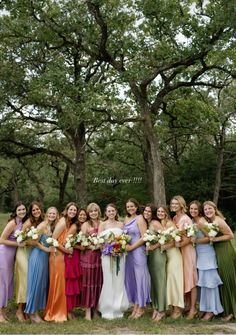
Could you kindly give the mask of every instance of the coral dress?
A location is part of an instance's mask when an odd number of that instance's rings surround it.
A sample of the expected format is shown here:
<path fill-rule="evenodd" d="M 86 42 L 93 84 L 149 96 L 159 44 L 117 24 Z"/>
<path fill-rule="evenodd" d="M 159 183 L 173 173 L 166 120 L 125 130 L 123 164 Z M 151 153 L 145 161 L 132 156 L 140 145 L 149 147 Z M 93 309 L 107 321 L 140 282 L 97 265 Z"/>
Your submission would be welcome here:
<path fill-rule="evenodd" d="M 103 277 L 101 263 L 101 250 L 86 250 L 81 252 L 80 256 L 82 273 L 82 284 L 81 301 L 80 303 L 81 307 L 90 308 L 97 308 L 98 303 L 102 287 L 103 281 Z M 98 230 L 99 229 L 91 228 L 88 233 L 91 235 L 97 234 Z"/>
<path fill-rule="evenodd" d="M 147 260 L 145 249 L 145 245 L 143 245 L 129 252 L 126 258 L 125 273 L 125 284 L 126 290 L 128 297 L 130 303 L 139 305 L 141 308 L 146 306 L 151 301 L 150 294 L 150 276 L 148 271 Z M 134 243 L 141 238 L 140 232 L 137 223 L 138 216 L 126 224 L 125 224 L 124 228 L 131 237 L 130 245 Z"/>
<path fill-rule="evenodd" d="M 65 254 L 65 274 L 66 284 L 65 291 L 66 295 L 67 307 L 68 312 L 72 311 L 74 308 L 79 306 L 79 301 L 80 295 L 82 288 L 82 281 L 81 283 L 82 278 L 81 275 L 82 275 L 81 271 L 80 262 L 80 255 L 79 250 L 75 249 L 73 249 L 73 254 L 71 255 Z"/>
<path fill-rule="evenodd" d="M 191 245 L 193 244 L 188 244 L 180 248 L 182 254 L 183 262 L 184 284 L 184 293 L 186 293 L 190 292 L 193 288 L 197 286 L 198 276 L 197 277 L 196 258 L 196 253 L 195 248 Z M 176 225 L 178 229 L 183 230 L 187 228 L 185 227 L 193 224 L 191 219 L 190 219 L 188 215 L 184 214 L 177 223 L 176 216 L 172 219 Z"/>
<path fill-rule="evenodd" d="M 9 246 L 1 244 L 0 247 L 0 308 L 8 306 L 7 305 L 8 300 L 12 298 L 13 296 L 13 282 L 14 264 L 16 251 L 16 247 L 12 246 Z M 22 221 L 18 219 L 18 217 L 15 219 L 16 223 L 16 227 L 12 232 L 8 238 L 8 240 L 15 241 L 16 239 L 15 235 L 14 234 L 16 230 L 21 230 L 22 228 Z"/>
<path fill-rule="evenodd" d="M 46 305 L 47 298 L 48 292 L 48 267 L 49 253 L 42 250 L 37 247 L 34 247 L 29 257 L 28 271 L 27 294 L 25 313 L 32 314 L 40 310 L 44 310 Z M 48 245 L 46 241 L 48 237 L 47 235 L 43 234 L 40 238 L 39 242 L 47 247 Z"/>
<path fill-rule="evenodd" d="M 65 268 L 64 253 L 58 250 L 54 254 L 50 254 L 49 261 L 49 287 L 48 298 L 45 313 L 44 319 L 47 321 L 51 321 L 62 322 L 67 320 L 67 304 L 65 290 Z M 68 233 L 68 227 L 59 235 L 58 240 L 59 244 L 64 245 L 66 237 Z"/>

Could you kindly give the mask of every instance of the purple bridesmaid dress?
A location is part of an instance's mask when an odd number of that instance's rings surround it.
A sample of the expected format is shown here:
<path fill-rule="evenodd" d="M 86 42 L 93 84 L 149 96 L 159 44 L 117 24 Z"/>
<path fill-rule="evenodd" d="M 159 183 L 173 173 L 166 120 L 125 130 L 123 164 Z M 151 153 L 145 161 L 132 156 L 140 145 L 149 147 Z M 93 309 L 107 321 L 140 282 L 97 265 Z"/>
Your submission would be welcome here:
<path fill-rule="evenodd" d="M 141 308 L 146 306 L 150 301 L 150 277 L 147 264 L 147 259 L 145 251 L 145 246 L 143 245 L 131 251 L 130 251 L 126 257 L 125 272 L 125 286 L 127 293 L 128 298 L 130 303 L 139 305 Z M 124 229 L 131 238 L 130 244 L 132 245 L 134 243 L 141 237 L 137 221 L 139 217 L 137 217 L 126 224 L 125 223 Z"/>
<path fill-rule="evenodd" d="M 1 244 L 0 247 L 0 302 L 0 308 L 6 307 L 9 299 L 13 298 L 13 283 L 14 263 L 15 259 L 16 247 L 12 246 L 8 246 Z M 18 218 L 15 219 L 16 223 L 16 227 L 12 232 L 9 237 L 8 240 L 14 241 L 17 239 L 14 235 L 15 231 L 17 230 L 21 230 L 22 228 L 22 221 Z"/>

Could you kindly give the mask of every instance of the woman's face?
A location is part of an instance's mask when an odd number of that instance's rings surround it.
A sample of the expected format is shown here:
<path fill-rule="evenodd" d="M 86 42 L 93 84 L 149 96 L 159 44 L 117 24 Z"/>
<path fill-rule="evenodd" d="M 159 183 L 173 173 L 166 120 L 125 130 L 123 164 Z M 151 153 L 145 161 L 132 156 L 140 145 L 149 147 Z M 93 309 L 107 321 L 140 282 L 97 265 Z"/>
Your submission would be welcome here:
<path fill-rule="evenodd" d="M 98 208 L 94 207 L 88 212 L 90 218 L 93 220 L 97 220 L 99 217 L 99 212 Z"/>
<path fill-rule="evenodd" d="M 181 210 L 181 207 L 178 200 L 176 199 L 172 199 L 171 202 L 171 211 L 177 212 Z"/>
<path fill-rule="evenodd" d="M 38 205 L 34 204 L 32 208 L 32 216 L 37 219 L 41 216 L 41 210 Z"/>
<path fill-rule="evenodd" d="M 21 219 L 23 219 L 25 217 L 26 213 L 26 207 L 23 205 L 21 205 L 17 207 L 16 210 L 16 215 Z"/>
<path fill-rule="evenodd" d="M 127 202 L 126 205 L 126 210 L 128 214 L 132 215 L 136 214 L 137 210 L 137 209 L 136 205 L 132 202 Z"/>
<path fill-rule="evenodd" d="M 72 205 L 68 208 L 67 213 L 68 218 L 73 219 L 77 214 L 77 210 L 76 206 Z"/>
<path fill-rule="evenodd" d="M 199 216 L 199 210 L 197 204 L 194 203 L 190 205 L 189 212 L 193 219 L 194 218 Z"/>
<path fill-rule="evenodd" d="M 206 204 L 203 209 L 204 211 L 205 216 L 209 218 L 210 219 L 214 218 L 215 216 L 215 208 L 213 206 Z"/>
<path fill-rule="evenodd" d="M 152 211 L 150 207 L 148 206 L 146 206 L 143 212 L 143 216 L 149 223 L 152 219 Z"/>
<path fill-rule="evenodd" d="M 57 212 L 55 208 L 50 208 L 52 209 L 49 209 L 47 213 L 47 217 L 49 222 L 54 222 L 56 220 L 57 216 Z"/>
<path fill-rule="evenodd" d="M 165 210 L 161 207 L 160 206 L 157 210 L 157 215 L 158 219 L 162 220 L 166 218 L 166 214 Z"/>
<path fill-rule="evenodd" d="M 78 215 L 78 220 L 80 223 L 84 223 L 87 219 L 87 215 L 85 211 L 83 210 L 81 210 Z"/>
<path fill-rule="evenodd" d="M 115 219 L 117 212 L 115 208 L 111 206 L 109 206 L 106 208 L 106 212 L 105 213 L 109 220 L 110 219 Z"/>

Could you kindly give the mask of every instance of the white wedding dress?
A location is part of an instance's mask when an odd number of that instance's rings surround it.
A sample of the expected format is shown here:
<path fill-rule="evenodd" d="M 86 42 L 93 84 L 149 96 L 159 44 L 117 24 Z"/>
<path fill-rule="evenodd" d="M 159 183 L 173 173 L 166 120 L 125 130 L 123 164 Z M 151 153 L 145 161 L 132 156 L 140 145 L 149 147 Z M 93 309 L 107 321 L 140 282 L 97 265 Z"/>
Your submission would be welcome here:
<path fill-rule="evenodd" d="M 102 289 L 100 296 L 98 306 L 98 310 L 102 313 L 102 318 L 109 319 L 122 318 L 124 313 L 129 307 L 129 303 L 126 292 L 124 283 L 125 277 L 125 257 L 124 255 L 120 257 L 119 266 L 119 271 L 117 275 L 116 257 L 102 255 L 103 284 Z M 123 231 L 119 228 L 108 228 L 101 233 L 100 236 L 105 236 L 112 232 L 116 235 L 121 235 Z"/>

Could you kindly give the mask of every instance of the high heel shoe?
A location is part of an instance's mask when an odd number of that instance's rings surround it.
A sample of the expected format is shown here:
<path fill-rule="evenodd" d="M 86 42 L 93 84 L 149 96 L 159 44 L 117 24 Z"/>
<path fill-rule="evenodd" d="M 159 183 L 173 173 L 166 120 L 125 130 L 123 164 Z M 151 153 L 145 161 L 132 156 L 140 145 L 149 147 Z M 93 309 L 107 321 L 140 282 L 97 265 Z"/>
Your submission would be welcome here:
<path fill-rule="evenodd" d="M 138 319 L 144 315 L 144 311 L 139 311 L 137 312 L 136 312 L 133 318 L 134 319 Z"/>
<path fill-rule="evenodd" d="M 201 320 L 206 321 L 211 321 L 214 317 L 214 313 L 210 312 L 209 312 L 205 313 L 205 314 Z"/>
<path fill-rule="evenodd" d="M 26 320 L 24 314 L 22 312 L 18 312 L 17 310 L 16 315 L 16 316 L 19 322 L 25 322 Z"/>
<path fill-rule="evenodd" d="M 233 318 L 234 317 L 233 314 L 230 314 L 226 316 L 221 318 L 222 321 L 227 322 L 231 321 Z"/>
<path fill-rule="evenodd" d="M 186 320 L 191 320 L 195 318 L 196 315 L 197 317 L 198 311 L 197 310 L 193 311 L 190 310 L 187 316 L 186 315 Z"/>

